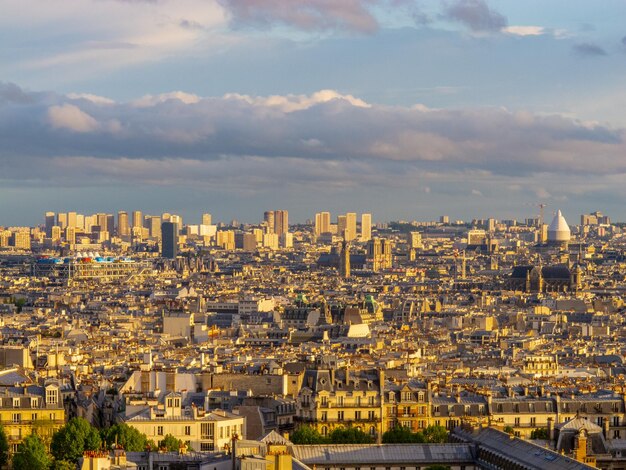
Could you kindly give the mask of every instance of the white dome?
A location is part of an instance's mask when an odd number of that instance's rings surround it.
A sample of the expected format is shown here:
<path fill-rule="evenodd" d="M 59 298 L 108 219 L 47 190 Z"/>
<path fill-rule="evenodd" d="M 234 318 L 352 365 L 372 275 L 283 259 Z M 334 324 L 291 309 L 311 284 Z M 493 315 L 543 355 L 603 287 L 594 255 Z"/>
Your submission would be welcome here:
<path fill-rule="evenodd" d="M 569 241 L 571 237 L 571 232 L 569 227 L 567 223 L 560 210 L 558 210 L 557 213 L 548 228 L 548 241 L 552 241 L 563 242 Z"/>

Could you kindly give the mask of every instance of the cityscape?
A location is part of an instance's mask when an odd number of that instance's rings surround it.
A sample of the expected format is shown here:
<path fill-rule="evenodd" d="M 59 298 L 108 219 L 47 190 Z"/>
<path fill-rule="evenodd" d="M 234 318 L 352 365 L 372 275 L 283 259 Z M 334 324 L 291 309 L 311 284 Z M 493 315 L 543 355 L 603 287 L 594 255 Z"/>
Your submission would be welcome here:
<path fill-rule="evenodd" d="M 0 0 L 0 470 L 626 470 L 626 28 L 625 0 Z"/>
<path fill-rule="evenodd" d="M 50 462 L 92 468 L 282 468 L 406 467 L 425 468 L 619 468 L 626 466 L 626 397 L 623 335 L 625 230 L 600 211 L 580 215 L 571 226 L 559 209 L 551 211 L 541 202 L 527 220 L 476 219 L 462 222 L 443 215 L 432 221 L 378 221 L 374 214 L 316 212 L 305 224 L 290 224 L 288 210 L 264 210 L 257 223 L 215 221 L 208 211 L 192 221 L 170 213 L 151 215 L 137 210 L 90 214 L 46 212 L 34 227 L 6 227 L 0 232 L 2 421 L 9 458 L 19 459 L 28 436 L 37 435 L 51 451 Z M 94 432 L 96 445 L 89 444 L 88 432 Z"/>

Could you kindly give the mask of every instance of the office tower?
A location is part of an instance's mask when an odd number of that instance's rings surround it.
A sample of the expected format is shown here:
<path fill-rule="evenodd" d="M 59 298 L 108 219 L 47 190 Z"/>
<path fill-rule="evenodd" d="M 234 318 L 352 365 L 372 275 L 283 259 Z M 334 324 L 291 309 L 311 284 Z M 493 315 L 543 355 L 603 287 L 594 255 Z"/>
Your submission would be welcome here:
<path fill-rule="evenodd" d="M 67 227 L 71 227 L 75 228 L 77 225 L 77 213 L 75 212 L 68 212 L 67 215 Z"/>
<path fill-rule="evenodd" d="M 46 212 L 45 215 L 45 227 L 46 235 L 47 237 L 51 237 L 51 231 L 53 226 L 55 226 L 55 220 L 56 216 L 55 212 Z"/>
<path fill-rule="evenodd" d="M 31 246 L 31 242 L 30 233 L 26 231 L 20 231 L 12 233 L 12 241 L 11 245 L 17 249 L 30 250 Z"/>
<path fill-rule="evenodd" d="M 280 237 L 280 246 L 284 248 L 292 248 L 293 246 L 293 233 L 288 232 L 283 234 Z"/>
<path fill-rule="evenodd" d="M 98 220 L 96 215 L 92 215 L 90 216 L 86 216 L 85 219 L 84 226 L 84 230 L 89 233 L 91 233 L 94 231 L 94 227 L 98 227 Z"/>
<path fill-rule="evenodd" d="M 111 236 L 115 231 L 115 219 L 114 215 L 110 214 L 106 214 L 106 227 L 107 233 L 108 231 Z"/>
<path fill-rule="evenodd" d="M 51 234 L 50 238 L 52 239 L 53 244 L 58 244 L 60 241 L 62 232 L 61 227 L 57 226 L 53 226 L 51 230 Z"/>
<path fill-rule="evenodd" d="M 64 229 L 67 227 L 67 214 L 65 213 L 58 213 L 57 216 L 57 225 Z"/>
<path fill-rule="evenodd" d="M 449 216 L 445 215 L 442 216 L 441 215 L 439 220 L 441 224 L 449 224 Z"/>
<path fill-rule="evenodd" d="M 118 211 L 118 227 L 117 234 L 121 237 L 125 237 L 129 236 L 130 232 L 128 217 L 128 213 L 125 211 Z"/>
<path fill-rule="evenodd" d="M 202 216 L 202 225 L 212 225 L 212 215 L 209 213 L 204 213 Z"/>
<path fill-rule="evenodd" d="M 162 235 L 161 230 L 161 218 L 158 216 L 146 216 L 145 221 L 146 228 L 148 229 L 148 237 L 155 239 L 160 239 Z"/>
<path fill-rule="evenodd" d="M 277 234 L 273 233 L 267 233 L 263 235 L 263 246 L 272 250 L 277 250 L 279 246 L 279 237 Z"/>
<path fill-rule="evenodd" d="M 235 232 L 231 230 L 226 230 L 224 231 L 218 231 L 216 234 L 216 244 L 220 247 L 225 250 L 235 250 Z"/>
<path fill-rule="evenodd" d="M 76 228 L 78 228 L 82 230 L 85 230 L 85 216 L 82 214 L 77 214 L 76 219 Z"/>
<path fill-rule="evenodd" d="M 288 211 L 284 210 L 275 210 L 274 213 L 275 220 L 274 227 L 274 232 L 279 236 L 283 235 L 283 234 L 288 232 Z"/>
<path fill-rule="evenodd" d="M 254 233 L 244 233 L 243 236 L 242 243 L 242 247 L 244 251 L 255 251 L 257 248 L 257 241 L 256 237 Z"/>
<path fill-rule="evenodd" d="M 65 240 L 68 244 L 73 245 L 76 243 L 76 233 L 77 229 L 74 227 L 67 227 L 65 231 Z"/>
<path fill-rule="evenodd" d="M 371 228 L 372 224 L 371 220 L 371 214 L 367 213 L 363 213 L 361 216 L 361 241 L 365 242 L 371 240 Z"/>
<path fill-rule="evenodd" d="M 345 238 L 345 233 L 347 229 L 347 219 L 345 215 L 338 215 L 337 220 L 337 234 Z"/>
<path fill-rule="evenodd" d="M 418 232 L 410 232 L 408 235 L 408 243 L 410 248 L 412 249 L 421 248 L 422 244 L 421 239 L 421 234 Z"/>
<path fill-rule="evenodd" d="M 163 222 L 161 225 L 162 247 L 161 254 L 163 258 L 173 259 L 176 258 L 178 250 L 178 227 L 176 223 L 170 222 Z"/>
<path fill-rule="evenodd" d="M 355 239 L 357 234 L 357 213 L 346 213 L 346 230 L 347 236 L 346 241 L 350 241 Z"/>
<path fill-rule="evenodd" d="M 171 214 L 169 221 L 178 225 L 178 230 L 181 230 L 183 226 L 183 221 L 182 216 L 174 214 Z"/>
<path fill-rule="evenodd" d="M 132 226 L 133 228 L 138 227 L 143 227 L 143 215 L 141 211 L 133 211 L 132 214 Z"/>
<path fill-rule="evenodd" d="M 275 215 L 274 211 L 265 211 L 264 214 L 264 221 L 267 227 L 267 229 L 268 233 L 272 233 L 274 232 L 275 224 Z"/>
<path fill-rule="evenodd" d="M 331 228 L 330 227 L 330 212 L 319 212 L 321 213 L 316 213 L 315 218 L 315 234 L 319 236 L 321 234 L 330 232 Z"/>
<path fill-rule="evenodd" d="M 341 277 L 346 278 L 350 277 L 350 268 L 351 270 L 350 261 L 350 250 L 348 242 L 345 239 L 342 243 L 342 246 L 340 256 L 340 273 Z"/>

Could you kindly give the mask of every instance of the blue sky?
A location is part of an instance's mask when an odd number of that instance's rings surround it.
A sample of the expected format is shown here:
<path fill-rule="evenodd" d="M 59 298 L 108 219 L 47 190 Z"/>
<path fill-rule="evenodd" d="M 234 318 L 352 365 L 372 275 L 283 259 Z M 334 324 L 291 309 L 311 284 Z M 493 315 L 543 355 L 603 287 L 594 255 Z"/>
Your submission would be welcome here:
<path fill-rule="evenodd" d="M 147 212 L 178 212 L 192 220 L 207 210 L 220 219 L 259 220 L 265 208 L 288 208 L 292 220 L 303 221 L 318 211 L 373 211 L 375 220 L 430 219 L 444 213 L 463 220 L 478 217 L 521 218 L 537 215 L 533 204 L 544 201 L 552 212 L 560 207 L 572 222 L 581 213 L 600 209 L 617 219 L 626 220 L 623 182 L 626 171 L 626 23 L 626 1 L 347 0 L 0 0 L 0 210 L 0 224 L 36 224 L 45 210 L 111 211 L 141 209 Z"/>

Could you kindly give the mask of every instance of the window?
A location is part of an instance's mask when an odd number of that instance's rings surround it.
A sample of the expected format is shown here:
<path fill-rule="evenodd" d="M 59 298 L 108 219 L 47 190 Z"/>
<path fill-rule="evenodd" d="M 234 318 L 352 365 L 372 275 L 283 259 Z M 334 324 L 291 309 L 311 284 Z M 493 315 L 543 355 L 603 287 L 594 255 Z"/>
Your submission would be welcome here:
<path fill-rule="evenodd" d="M 520 418 L 518 417 L 516 417 L 514 421 L 515 426 L 520 426 Z"/>
<path fill-rule="evenodd" d="M 51 389 L 46 390 L 46 403 L 49 404 L 56 404 L 58 400 L 58 390 L 55 388 Z"/>
<path fill-rule="evenodd" d="M 338 421 L 343 421 L 344 419 L 344 411 L 338 411 L 337 415 L 338 419 Z"/>
<path fill-rule="evenodd" d="M 164 433 L 163 426 L 157 426 L 157 435 L 161 436 L 165 434 Z"/>
<path fill-rule="evenodd" d="M 213 451 L 214 449 L 214 445 L 215 444 L 211 443 L 202 442 L 200 445 L 200 450 L 203 451 Z"/>
<path fill-rule="evenodd" d="M 374 406 L 375 404 L 375 398 L 372 396 L 371 395 L 368 399 L 368 405 L 370 406 Z"/>
<path fill-rule="evenodd" d="M 13 398 L 13 408 L 19 408 L 20 406 L 20 398 Z"/>
<path fill-rule="evenodd" d="M 361 411 L 355 411 L 355 420 L 360 420 L 361 418 Z"/>
<path fill-rule="evenodd" d="M 321 433 L 323 436 L 327 436 L 328 434 L 328 430 L 327 426 L 323 426 L 321 432 Z"/>
<path fill-rule="evenodd" d="M 337 396 L 337 405 L 340 406 L 344 406 L 344 398 L 343 396 L 339 396 L 338 398 Z"/>
<path fill-rule="evenodd" d="M 38 418 L 38 414 L 36 413 L 32 413 L 31 415 L 31 419 L 32 421 L 36 421 Z"/>
<path fill-rule="evenodd" d="M 531 417 L 530 420 L 530 425 L 534 427 L 535 425 L 536 427 L 536 419 L 535 417 Z"/>
<path fill-rule="evenodd" d="M 376 416 L 375 418 L 375 412 L 373 411 L 368 411 L 368 419 L 371 420 L 375 420 Z"/>
<path fill-rule="evenodd" d="M 184 434 L 187 436 L 191 435 L 191 426 L 188 425 L 184 427 Z"/>
<path fill-rule="evenodd" d="M 619 426 L 620 424 L 619 416 L 614 416 L 613 419 L 613 426 Z"/>
<path fill-rule="evenodd" d="M 321 413 L 321 421 L 327 421 L 327 412 L 325 411 Z"/>
<path fill-rule="evenodd" d="M 53 421 L 56 419 L 56 413 L 50 413 L 49 415 L 49 419 Z"/>
<path fill-rule="evenodd" d="M 22 419 L 21 418 L 21 413 L 13 413 L 12 416 L 12 422 L 15 423 L 20 423 Z"/>
<path fill-rule="evenodd" d="M 326 406 L 328 401 L 326 396 L 321 396 L 321 404 L 322 406 Z"/>
<path fill-rule="evenodd" d="M 213 439 L 214 435 L 214 423 L 201 423 L 201 439 Z"/>

